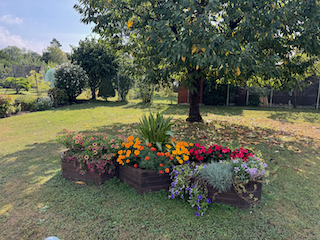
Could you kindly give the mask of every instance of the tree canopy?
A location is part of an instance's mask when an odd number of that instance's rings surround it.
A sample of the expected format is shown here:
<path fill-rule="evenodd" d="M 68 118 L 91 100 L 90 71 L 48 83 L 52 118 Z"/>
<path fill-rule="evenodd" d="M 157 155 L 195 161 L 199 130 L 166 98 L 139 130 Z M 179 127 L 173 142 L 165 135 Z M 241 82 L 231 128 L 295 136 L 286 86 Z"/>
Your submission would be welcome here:
<path fill-rule="evenodd" d="M 262 86 L 268 85 L 273 86 L 279 85 L 291 80 L 283 77 L 284 66 L 291 62 L 295 51 L 313 56 L 319 55 L 320 51 L 319 28 L 320 16 L 319 3 L 315 0 L 271 0 L 267 1 L 251 0 L 177 0 L 173 1 L 161 0 L 154 1 L 136 0 L 79 0 L 79 4 L 75 5 L 75 9 L 81 14 L 81 21 L 86 24 L 91 23 L 95 24 L 93 31 L 109 39 L 118 39 L 123 31 L 129 34 L 128 49 L 134 55 L 149 60 L 144 67 L 156 71 L 160 80 L 165 80 L 174 72 L 180 72 L 184 77 L 184 82 L 191 91 L 189 121 L 202 121 L 199 109 L 199 98 L 200 82 L 204 75 L 215 75 L 218 82 L 239 85 L 247 84 Z M 313 57 L 308 64 L 313 64 Z"/>
<path fill-rule="evenodd" d="M 115 60 L 115 56 L 113 52 L 104 44 L 94 39 L 85 38 L 87 39 L 79 41 L 79 47 L 72 47 L 71 61 L 78 64 L 87 72 L 89 79 L 88 83 L 92 93 L 92 99 L 96 99 L 96 89 L 104 82 L 102 85 L 104 89 L 104 92 L 106 92 L 105 88 L 112 88 L 112 91 L 108 92 L 114 92 L 113 80 L 111 81 L 117 73 L 117 68 L 118 66 Z M 112 96 L 112 94 L 107 94 L 105 95 Z"/>
<path fill-rule="evenodd" d="M 62 51 L 61 46 L 62 48 L 62 46 L 58 40 L 54 38 L 53 39 L 50 43 L 50 47 L 49 45 L 43 52 L 42 57 L 43 62 L 44 60 L 47 64 L 50 63 L 61 64 L 67 62 L 68 60 L 66 53 Z"/>

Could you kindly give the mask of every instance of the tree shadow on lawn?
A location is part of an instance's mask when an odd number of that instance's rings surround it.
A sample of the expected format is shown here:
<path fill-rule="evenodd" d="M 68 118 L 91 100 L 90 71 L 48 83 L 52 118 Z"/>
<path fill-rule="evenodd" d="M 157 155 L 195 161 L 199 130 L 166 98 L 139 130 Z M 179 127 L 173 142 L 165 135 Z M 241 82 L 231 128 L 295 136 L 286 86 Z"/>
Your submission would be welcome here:
<path fill-rule="evenodd" d="M 91 109 L 98 107 L 117 107 L 124 106 L 128 104 L 128 102 L 117 102 L 109 101 L 91 100 L 82 100 L 75 104 L 69 105 L 68 105 L 52 109 L 54 110 L 52 111 L 70 111 L 74 110 Z"/>
<path fill-rule="evenodd" d="M 268 109 L 265 111 L 277 111 L 276 113 L 272 113 L 268 118 L 278 121 L 283 122 L 293 123 L 299 121 L 299 120 L 304 122 L 313 123 L 320 123 L 320 112 L 316 110 L 312 109 Z"/>

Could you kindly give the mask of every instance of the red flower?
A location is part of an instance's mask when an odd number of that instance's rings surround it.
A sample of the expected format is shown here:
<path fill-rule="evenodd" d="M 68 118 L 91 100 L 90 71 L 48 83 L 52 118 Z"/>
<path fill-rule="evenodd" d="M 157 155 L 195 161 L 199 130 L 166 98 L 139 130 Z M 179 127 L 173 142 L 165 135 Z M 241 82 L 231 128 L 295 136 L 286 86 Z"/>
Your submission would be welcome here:
<path fill-rule="evenodd" d="M 161 167 L 164 165 L 161 163 L 158 165 Z"/>
<path fill-rule="evenodd" d="M 157 148 L 153 147 L 151 147 L 150 150 L 153 151 L 157 151 Z"/>
<path fill-rule="evenodd" d="M 138 168 L 138 165 L 136 164 L 134 164 L 134 168 Z"/>
<path fill-rule="evenodd" d="M 161 170 L 160 169 L 159 174 L 163 174 L 163 170 Z"/>
<path fill-rule="evenodd" d="M 267 192 L 270 193 L 270 191 Z"/>
<path fill-rule="evenodd" d="M 199 143 L 195 143 L 196 148 L 197 147 L 200 147 L 200 144 Z"/>

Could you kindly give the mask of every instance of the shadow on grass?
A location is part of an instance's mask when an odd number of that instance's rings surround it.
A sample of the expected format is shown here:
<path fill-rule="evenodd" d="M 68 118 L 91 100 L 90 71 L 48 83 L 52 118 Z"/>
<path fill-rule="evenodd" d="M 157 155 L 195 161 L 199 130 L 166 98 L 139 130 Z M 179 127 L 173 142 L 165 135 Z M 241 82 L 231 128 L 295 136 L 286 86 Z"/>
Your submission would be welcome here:
<path fill-rule="evenodd" d="M 311 123 L 320 123 L 320 111 L 319 111 L 312 109 L 277 109 L 276 113 L 272 113 L 269 117 L 269 118 L 277 121 L 284 122 L 293 123 L 299 121 Z M 265 111 L 276 111 L 273 109 L 268 109 Z"/>

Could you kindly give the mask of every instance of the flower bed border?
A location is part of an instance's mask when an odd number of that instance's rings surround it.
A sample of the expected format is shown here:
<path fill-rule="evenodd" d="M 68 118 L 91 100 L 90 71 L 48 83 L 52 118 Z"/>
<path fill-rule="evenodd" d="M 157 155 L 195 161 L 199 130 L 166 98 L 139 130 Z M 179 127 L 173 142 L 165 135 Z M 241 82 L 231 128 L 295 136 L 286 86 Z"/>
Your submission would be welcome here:
<path fill-rule="evenodd" d="M 159 191 L 159 190 L 164 189 L 168 190 L 171 184 L 171 180 L 169 174 L 167 174 L 159 175 L 158 171 L 154 170 L 142 169 L 138 168 L 134 168 L 131 166 L 125 167 L 120 165 L 119 170 L 119 178 L 122 183 L 127 182 L 131 187 L 135 189 L 137 193 L 142 195 L 143 193 Z"/>
<path fill-rule="evenodd" d="M 233 206 L 242 209 L 247 209 L 251 207 L 252 205 L 256 205 L 260 204 L 261 200 L 262 187 L 262 183 L 258 182 L 254 183 L 251 182 L 245 185 L 246 188 L 249 192 L 254 190 L 254 184 L 256 184 L 256 189 L 253 193 L 255 199 L 256 198 L 259 200 L 252 202 L 254 201 L 250 199 L 252 203 L 248 202 L 243 198 L 239 196 L 234 187 L 232 187 L 230 191 L 226 192 L 218 193 L 218 190 L 213 188 L 209 183 L 207 187 L 208 191 L 208 198 L 213 199 L 212 203 L 213 202 L 218 203 L 222 203 L 224 204 Z M 244 193 L 242 193 L 246 198 L 248 194 Z"/>
<path fill-rule="evenodd" d="M 112 174 L 104 173 L 100 175 L 98 172 L 86 172 L 85 174 L 81 174 L 76 170 L 78 166 L 77 167 L 77 163 L 75 163 L 68 161 L 64 156 L 62 152 L 61 155 L 61 167 L 62 177 L 69 180 L 78 180 L 91 183 L 96 183 L 94 184 L 100 185 L 104 183 L 106 181 L 118 176 L 118 168 L 116 164 L 116 166 L 115 173 Z"/>

